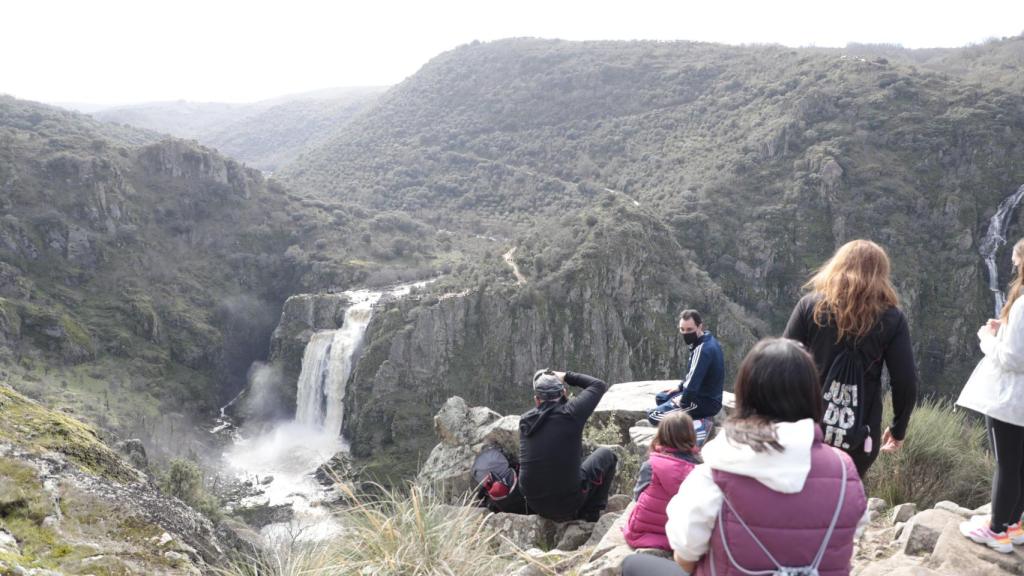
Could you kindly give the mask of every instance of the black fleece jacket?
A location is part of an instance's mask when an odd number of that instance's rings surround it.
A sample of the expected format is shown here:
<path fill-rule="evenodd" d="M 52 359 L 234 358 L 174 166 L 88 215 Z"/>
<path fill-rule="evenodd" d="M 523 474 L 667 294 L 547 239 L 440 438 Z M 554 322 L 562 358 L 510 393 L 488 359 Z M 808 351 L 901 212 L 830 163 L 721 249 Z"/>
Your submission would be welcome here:
<path fill-rule="evenodd" d="M 908 323 L 904 315 L 898 308 L 893 307 L 883 312 L 876 325 L 869 334 L 855 344 L 862 353 L 864 363 L 867 367 L 865 378 L 866 405 L 870 414 L 877 415 L 880 424 L 881 406 L 881 378 L 883 362 L 889 372 L 894 416 L 890 426 L 893 437 L 899 440 L 903 440 L 916 401 L 917 389 L 917 376 Z M 795 307 L 784 332 L 784 337 L 799 341 L 807 346 L 813 357 L 819 372 L 819 377 L 822 382 L 827 375 L 833 360 L 843 345 L 836 343 L 836 327 L 830 322 L 825 326 L 818 326 L 813 320 L 813 307 L 820 297 L 814 292 L 803 297 Z M 876 439 L 875 452 L 880 431 L 873 428 L 872 437 Z"/>
<path fill-rule="evenodd" d="M 520 420 L 520 487 L 527 500 L 562 495 L 576 494 L 580 492 L 582 453 L 582 434 L 585 424 L 608 388 L 604 381 L 584 374 L 566 372 L 565 378 L 566 384 L 584 389 L 572 400 L 547 401 L 523 414 Z"/>

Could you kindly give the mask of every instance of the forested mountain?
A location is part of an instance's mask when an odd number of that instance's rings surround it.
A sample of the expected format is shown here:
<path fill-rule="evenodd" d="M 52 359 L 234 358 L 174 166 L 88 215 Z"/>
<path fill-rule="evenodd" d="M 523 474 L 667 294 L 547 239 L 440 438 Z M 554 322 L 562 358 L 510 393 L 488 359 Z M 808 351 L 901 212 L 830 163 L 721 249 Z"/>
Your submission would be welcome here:
<path fill-rule="evenodd" d="M 363 206 L 404 211 L 442 227 L 528 240 L 556 215 L 579 213 L 612 191 L 657 215 L 666 231 L 729 297 L 766 326 L 765 334 L 780 332 L 808 273 L 844 241 L 865 236 L 886 245 L 894 261 L 894 276 L 911 322 L 925 393 L 951 390 L 961 384 L 979 355 L 970 343 L 977 325 L 991 313 L 992 301 L 977 245 L 998 203 L 1024 183 L 1024 97 L 1000 85 L 979 84 L 965 75 L 927 71 L 905 59 L 869 59 L 837 51 L 766 46 L 735 47 L 687 42 L 576 42 L 518 39 L 464 46 L 433 59 L 416 74 L 384 95 L 375 107 L 341 130 L 331 142 L 295 162 L 279 174 L 295 192 L 358 202 Z M 993 53 L 962 59 L 966 62 L 999 62 L 1014 40 L 992 45 Z M 543 252 L 520 264 L 548 270 Z M 1020 234 L 1015 218 L 1010 235 Z M 1008 270 L 1008 255 L 999 261 Z"/>
<path fill-rule="evenodd" d="M 305 150 L 318 145 L 371 105 L 384 88 L 369 87 L 332 89 L 293 95 L 249 104 L 203 103 L 181 101 L 152 103 L 105 109 L 92 114 L 104 122 L 127 124 L 183 138 L 195 139 L 251 166 L 270 172 L 297 157 Z"/>

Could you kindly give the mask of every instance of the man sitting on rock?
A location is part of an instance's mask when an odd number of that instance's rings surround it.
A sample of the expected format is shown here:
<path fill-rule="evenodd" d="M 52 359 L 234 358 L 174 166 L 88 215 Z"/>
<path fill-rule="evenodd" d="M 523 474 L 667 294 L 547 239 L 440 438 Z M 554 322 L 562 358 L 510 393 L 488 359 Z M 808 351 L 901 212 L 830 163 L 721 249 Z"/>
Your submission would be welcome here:
<path fill-rule="evenodd" d="M 678 386 L 658 393 L 655 398 L 657 406 L 648 413 L 648 420 L 655 426 L 669 413 L 679 410 L 686 411 L 694 421 L 698 437 L 698 445 L 702 445 L 710 428 L 712 419 L 721 410 L 725 372 L 723 352 L 719 343 L 705 326 L 698 311 L 690 309 L 680 312 L 678 329 L 690 351 L 686 375 Z"/>
<path fill-rule="evenodd" d="M 520 487 L 530 510 L 546 518 L 557 521 L 580 519 L 595 522 L 607 505 L 608 495 L 616 471 L 617 457 L 610 449 L 600 448 L 582 462 L 582 437 L 584 425 L 609 387 L 605 382 L 587 375 L 570 372 L 557 372 L 545 369 L 537 372 L 532 379 L 536 406 L 520 417 Z M 581 388 L 581 392 L 572 400 L 568 399 L 566 384 Z"/>

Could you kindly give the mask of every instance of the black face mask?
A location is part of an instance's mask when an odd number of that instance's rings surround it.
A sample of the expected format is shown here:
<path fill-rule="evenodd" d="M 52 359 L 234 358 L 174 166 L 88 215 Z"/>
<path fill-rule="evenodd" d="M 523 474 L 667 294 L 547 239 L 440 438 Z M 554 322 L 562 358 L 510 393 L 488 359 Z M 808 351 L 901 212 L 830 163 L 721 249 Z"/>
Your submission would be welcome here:
<path fill-rule="evenodd" d="M 696 332 L 691 332 L 687 333 L 683 333 L 684 342 L 690 346 L 694 345 L 699 339 L 699 337 Z"/>

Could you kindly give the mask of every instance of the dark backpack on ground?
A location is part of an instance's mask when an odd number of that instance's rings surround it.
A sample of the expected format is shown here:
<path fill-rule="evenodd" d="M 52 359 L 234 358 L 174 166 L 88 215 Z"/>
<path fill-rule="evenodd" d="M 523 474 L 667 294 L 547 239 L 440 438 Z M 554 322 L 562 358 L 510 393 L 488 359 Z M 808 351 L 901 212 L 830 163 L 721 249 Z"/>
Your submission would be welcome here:
<path fill-rule="evenodd" d="M 870 452 L 872 447 L 866 440 L 870 438 L 870 428 L 866 422 L 865 369 L 861 351 L 844 344 L 833 360 L 823 384 L 824 411 L 822 421 L 825 443 L 850 453 L 864 444 L 864 452 Z"/>
<path fill-rule="evenodd" d="M 472 468 L 473 479 L 475 483 L 477 496 L 483 506 L 494 512 L 501 512 L 521 514 L 528 514 L 525 498 L 519 489 L 518 478 L 518 471 L 509 461 L 508 457 L 497 447 L 486 447 L 475 458 Z"/>

